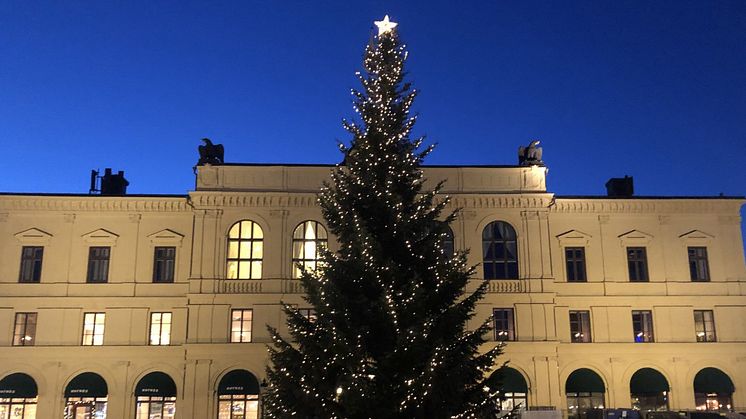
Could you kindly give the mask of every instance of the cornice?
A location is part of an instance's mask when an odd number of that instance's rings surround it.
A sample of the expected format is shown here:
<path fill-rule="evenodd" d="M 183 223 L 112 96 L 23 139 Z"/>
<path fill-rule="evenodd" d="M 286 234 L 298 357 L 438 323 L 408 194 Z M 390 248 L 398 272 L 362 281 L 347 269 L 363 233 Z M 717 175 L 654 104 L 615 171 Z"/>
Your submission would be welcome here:
<path fill-rule="evenodd" d="M 643 214 L 682 213 L 737 213 L 742 205 L 742 201 L 727 201 L 716 199 L 709 200 L 705 199 L 655 199 L 643 200 L 639 199 L 629 200 L 621 200 L 617 199 L 611 200 L 589 199 L 588 200 L 578 199 L 563 200 L 558 198 L 549 209 L 551 213 L 591 213 L 595 214 L 614 213 L 638 213 Z"/>
<path fill-rule="evenodd" d="M 154 198 L 132 197 L 76 197 L 54 196 L 1 196 L 0 201 L 0 211 L 71 211 L 75 212 L 82 211 L 113 211 L 146 212 L 189 212 L 191 208 L 186 198 Z"/>

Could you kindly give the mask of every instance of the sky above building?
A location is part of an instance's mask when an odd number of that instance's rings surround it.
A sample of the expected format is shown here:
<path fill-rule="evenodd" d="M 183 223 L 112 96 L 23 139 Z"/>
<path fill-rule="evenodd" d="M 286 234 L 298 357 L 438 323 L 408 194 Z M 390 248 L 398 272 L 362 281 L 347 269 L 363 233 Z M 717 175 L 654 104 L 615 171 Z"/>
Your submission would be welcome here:
<path fill-rule="evenodd" d="M 227 163 L 337 163 L 341 158 L 335 143 L 350 141 L 339 121 L 353 115 L 349 90 L 358 86 L 353 72 L 360 70 L 364 47 L 375 32 L 374 22 L 389 13 L 409 49 L 408 77 L 421 92 L 413 107 L 421 116 L 415 131 L 438 145 L 427 164 L 515 164 L 517 147 L 537 138 L 542 141 L 550 191 L 566 195 L 605 194 L 604 184 L 609 177 L 634 175 L 637 195 L 746 195 L 746 1 L 711 1 L 616 2 L 446 1 L 380 2 L 371 1 L 155 2 L 0 2 L 0 138 L 4 155 L 0 191 L 47 192 L 87 192 L 90 168 L 125 170 L 132 193 L 184 193 L 194 187 L 193 168 L 201 138 L 208 137 L 225 146 Z"/>

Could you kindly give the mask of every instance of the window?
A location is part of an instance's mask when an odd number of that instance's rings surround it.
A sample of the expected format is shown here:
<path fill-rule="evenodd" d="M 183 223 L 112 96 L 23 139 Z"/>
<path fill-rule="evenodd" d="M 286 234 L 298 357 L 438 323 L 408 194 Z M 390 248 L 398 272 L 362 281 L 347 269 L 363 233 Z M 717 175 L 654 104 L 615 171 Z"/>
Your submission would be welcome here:
<path fill-rule="evenodd" d="M 108 280 L 108 276 L 110 253 L 110 247 L 89 247 L 89 253 L 87 279 L 87 283 L 106 283 Z"/>
<path fill-rule="evenodd" d="M 301 315 L 302 315 L 311 322 L 315 322 L 317 318 L 316 310 L 312 308 L 299 308 L 298 310 Z"/>
<path fill-rule="evenodd" d="M 518 279 L 518 273 L 517 239 L 516 232 L 510 224 L 500 221 L 496 221 L 487 225 L 483 231 L 482 236 L 484 279 Z"/>
<path fill-rule="evenodd" d="M 705 282 L 710 280 L 709 267 L 708 263 L 707 248 L 705 247 L 688 247 L 688 254 L 690 274 L 691 281 Z"/>
<path fill-rule="evenodd" d="M 28 246 L 23 246 L 21 254 L 21 262 L 19 278 L 19 282 L 24 283 L 36 283 L 40 282 L 44 247 Z"/>
<path fill-rule="evenodd" d="M 37 321 L 37 313 L 17 313 L 15 318 L 13 342 L 13 346 L 33 346 L 35 343 L 35 333 Z"/>
<path fill-rule="evenodd" d="M 172 318 L 172 313 L 168 312 L 151 312 L 150 334 L 149 345 L 169 345 L 170 343 L 171 324 Z"/>
<path fill-rule="evenodd" d="M 637 343 L 643 343 L 654 342 L 653 324 L 651 311 L 632 311 L 632 317 L 634 336 L 634 341 Z"/>
<path fill-rule="evenodd" d="M 155 247 L 154 252 L 153 283 L 170 283 L 174 282 L 175 261 L 176 247 Z"/>
<path fill-rule="evenodd" d="M 328 238 L 326 229 L 319 223 L 315 221 L 305 221 L 296 227 L 293 234 L 292 245 L 292 266 L 293 278 L 300 278 L 304 271 L 315 271 L 320 264 L 320 250 L 327 247 Z"/>
<path fill-rule="evenodd" d="M 567 277 L 567 282 L 587 282 L 586 274 L 585 259 L 584 247 L 567 247 L 565 250 Z"/>
<path fill-rule="evenodd" d="M 245 220 L 233 225 L 229 231 L 228 246 L 227 271 L 226 277 L 229 279 L 260 279 L 262 275 L 263 243 L 263 232 L 260 226 L 253 221 Z"/>
<path fill-rule="evenodd" d="M 454 234 L 452 229 L 448 226 L 446 226 L 446 232 L 445 236 L 442 241 L 442 251 L 444 256 L 448 259 L 452 258 L 455 253 L 454 238 Z"/>
<path fill-rule="evenodd" d="M 627 247 L 627 256 L 629 276 L 629 280 L 632 282 L 649 282 L 647 266 L 646 248 L 642 247 Z"/>
<path fill-rule="evenodd" d="M 716 336 L 713 311 L 711 310 L 694 310 L 694 317 L 696 337 L 697 342 L 716 342 Z"/>
<path fill-rule="evenodd" d="M 176 403 L 176 397 L 144 396 L 137 396 L 136 401 L 136 419 L 175 419 Z"/>
<path fill-rule="evenodd" d="M 231 317 L 231 342 L 236 343 L 251 342 L 252 332 L 252 319 L 253 309 L 233 309 Z"/>
<path fill-rule="evenodd" d="M 589 311 L 570 311 L 569 314 L 570 319 L 571 339 L 572 343 L 588 343 L 592 341 L 591 337 L 590 320 L 590 315 Z"/>
<path fill-rule="evenodd" d="M 34 379 L 28 375 L 23 373 L 13 373 L 3 377 L 0 381 L 0 419 L 33 419 L 37 418 L 38 388 Z"/>
<path fill-rule="evenodd" d="M 83 328 L 82 345 L 87 346 L 98 346 L 103 345 L 105 318 L 105 313 L 98 312 L 100 313 L 84 313 L 84 323 Z"/>
<path fill-rule="evenodd" d="M 514 326 L 514 317 L 512 308 L 495 308 L 493 312 L 494 329 L 495 341 L 512 341 L 515 339 Z"/>

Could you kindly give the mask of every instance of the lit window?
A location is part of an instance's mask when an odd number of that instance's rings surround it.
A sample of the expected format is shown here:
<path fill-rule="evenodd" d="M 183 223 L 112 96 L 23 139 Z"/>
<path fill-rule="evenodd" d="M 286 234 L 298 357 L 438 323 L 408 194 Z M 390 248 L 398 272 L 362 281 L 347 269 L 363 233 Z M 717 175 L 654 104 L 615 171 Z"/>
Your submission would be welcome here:
<path fill-rule="evenodd" d="M 500 221 L 495 221 L 487 225 L 483 231 L 482 238 L 484 279 L 518 279 L 518 274 L 517 236 L 514 229 L 510 224 Z"/>
<path fill-rule="evenodd" d="M 327 247 L 328 241 L 327 231 L 321 224 L 315 221 L 305 221 L 296 227 L 293 234 L 293 248 L 292 252 L 293 274 L 293 278 L 300 278 L 303 271 L 314 271 L 322 263 L 319 261 L 320 255 L 320 250 Z"/>
<path fill-rule="evenodd" d="M 652 311 L 632 311 L 632 317 L 634 337 L 634 341 L 637 343 L 643 343 L 654 342 Z"/>
<path fill-rule="evenodd" d="M 513 310 L 512 308 L 493 308 L 494 333 L 495 341 L 511 341 L 515 339 L 514 327 Z"/>
<path fill-rule="evenodd" d="M 228 246 L 227 269 L 226 277 L 229 279 L 260 279 L 262 275 L 263 243 L 263 232 L 261 228 L 256 222 L 245 220 L 236 223 L 230 228 L 228 239 Z"/>
<path fill-rule="evenodd" d="M 569 311 L 570 322 L 571 340 L 574 343 L 587 343 L 592 341 L 591 336 L 590 319 L 590 315 L 589 311 Z"/>
<path fill-rule="evenodd" d="M 647 264 L 646 247 L 627 247 L 627 256 L 629 276 L 629 280 L 632 282 L 649 282 Z"/>
<path fill-rule="evenodd" d="M 172 313 L 168 312 L 155 312 L 151 313 L 150 336 L 150 345 L 169 345 L 170 343 L 171 324 L 172 318 Z"/>
<path fill-rule="evenodd" d="M 708 260 L 707 251 L 707 247 L 688 247 L 688 255 L 691 281 L 704 282 L 709 281 L 710 279 Z"/>
<path fill-rule="evenodd" d="M 253 309 L 234 309 L 231 313 L 231 342 L 236 343 L 251 342 L 252 336 L 252 323 Z"/>
<path fill-rule="evenodd" d="M 170 283 L 174 282 L 175 260 L 176 247 L 155 247 L 154 252 L 153 283 Z"/>
<path fill-rule="evenodd" d="M 40 282 L 41 268 L 42 270 L 43 253 L 44 247 L 23 246 L 21 254 L 21 262 L 19 278 L 19 282 L 24 283 L 36 283 Z"/>
<path fill-rule="evenodd" d="M 13 346 L 33 346 L 35 343 L 35 333 L 37 321 L 37 313 L 17 313 L 15 317 L 14 333 L 13 342 Z"/>
<path fill-rule="evenodd" d="M 82 345 L 87 346 L 98 346 L 103 345 L 105 320 L 105 313 L 97 312 L 99 313 L 85 313 L 84 318 Z"/>
<path fill-rule="evenodd" d="M 316 310 L 312 308 L 301 308 L 297 310 L 299 313 L 311 322 L 315 322 L 317 318 Z"/>
<path fill-rule="evenodd" d="M 108 275 L 110 256 L 110 247 L 90 247 L 89 250 L 88 269 L 87 276 L 87 282 L 92 283 L 106 283 L 108 280 Z"/>
<path fill-rule="evenodd" d="M 716 342 L 716 336 L 713 311 L 711 310 L 695 310 L 694 313 L 695 330 L 697 342 Z"/>
<path fill-rule="evenodd" d="M 565 250 L 567 277 L 567 282 L 586 282 L 587 280 L 586 276 L 585 257 L 584 247 L 567 247 Z"/>

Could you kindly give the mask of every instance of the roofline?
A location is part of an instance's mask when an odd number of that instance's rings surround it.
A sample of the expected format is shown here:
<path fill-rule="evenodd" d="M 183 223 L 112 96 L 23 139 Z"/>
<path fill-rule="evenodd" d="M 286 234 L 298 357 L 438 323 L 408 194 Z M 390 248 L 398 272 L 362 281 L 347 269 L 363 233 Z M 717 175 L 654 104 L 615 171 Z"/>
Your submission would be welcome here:
<path fill-rule="evenodd" d="M 271 167 L 269 166 L 278 167 L 308 167 L 331 168 L 342 166 L 341 164 L 334 164 L 298 163 L 224 163 L 219 165 L 215 165 L 215 167 L 225 166 L 234 167 Z M 509 165 L 468 165 L 421 165 L 422 168 L 525 168 L 531 166 Z"/>
<path fill-rule="evenodd" d="M 129 198 L 127 197 L 136 198 L 182 198 L 187 199 L 189 195 L 185 194 L 136 194 L 114 195 L 87 194 L 85 193 L 45 193 L 23 192 L 0 192 L 0 196 L 38 196 L 61 197 L 79 197 L 102 198 Z"/>
<path fill-rule="evenodd" d="M 674 200 L 678 199 L 685 200 L 746 200 L 746 197 L 742 196 L 723 196 L 719 195 L 715 196 L 625 196 L 620 197 L 618 196 L 590 195 L 555 195 L 555 199 L 595 199 L 600 200 L 604 199 L 613 200 L 636 200 L 653 199 Z"/>

